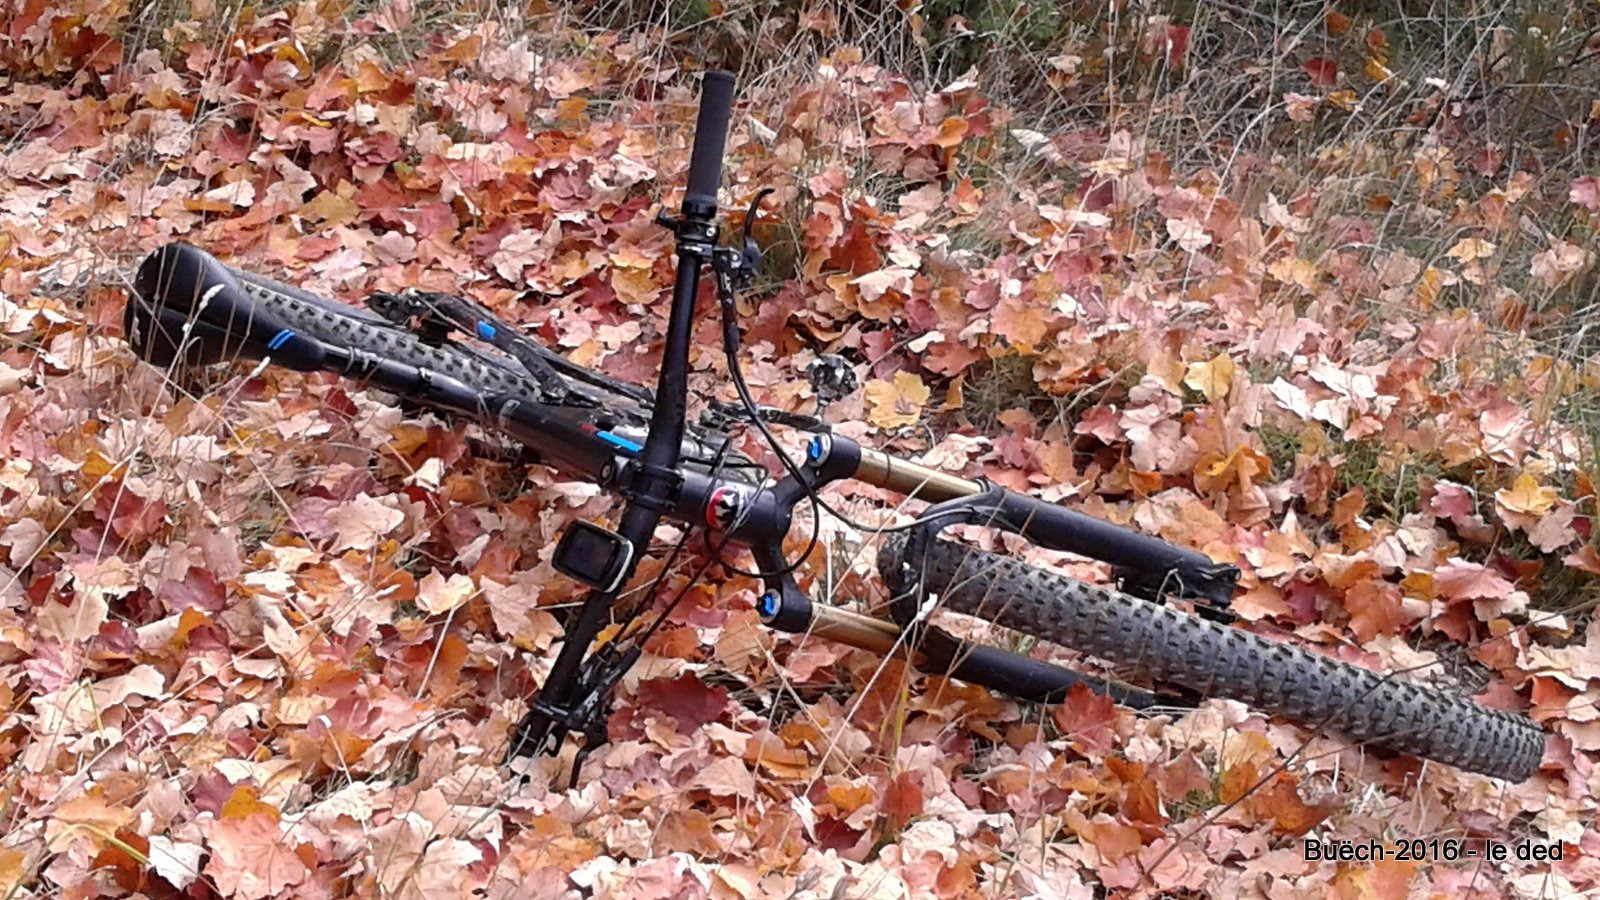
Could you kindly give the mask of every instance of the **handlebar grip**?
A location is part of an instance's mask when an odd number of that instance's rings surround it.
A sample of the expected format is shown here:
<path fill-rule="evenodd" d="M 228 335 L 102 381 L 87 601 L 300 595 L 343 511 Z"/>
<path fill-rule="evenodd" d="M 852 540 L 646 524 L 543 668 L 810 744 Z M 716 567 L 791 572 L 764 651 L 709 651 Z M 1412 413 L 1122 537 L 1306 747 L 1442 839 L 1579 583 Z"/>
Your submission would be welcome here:
<path fill-rule="evenodd" d="M 684 216 L 711 216 L 715 214 L 717 193 L 721 180 L 724 151 L 731 114 L 735 79 L 731 73 L 718 70 L 704 74 L 696 129 L 683 208 Z"/>
<path fill-rule="evenodd" d="M 199 344 L 198 356 L 209 360 L 239 356 L 256 359 L 270 356 L 275 364 L 302 371 L 320 370 L 326 359 L 326 348 L 318 339 L 298 333 L 271 311 L 254 302 L 228 267 L 198 248 L 177 242 L 163 246 L 142 263 L 133 284 L 138 298 L 131 298 L 127 319 L 131 326 L 143 321 L 150 326 L 143 331 L 130 327 L 129 334 L 158 355 L 174 355 L 179 340 L 185 339 Z M 183 322 L 194 323 L 183 336 Z"/>

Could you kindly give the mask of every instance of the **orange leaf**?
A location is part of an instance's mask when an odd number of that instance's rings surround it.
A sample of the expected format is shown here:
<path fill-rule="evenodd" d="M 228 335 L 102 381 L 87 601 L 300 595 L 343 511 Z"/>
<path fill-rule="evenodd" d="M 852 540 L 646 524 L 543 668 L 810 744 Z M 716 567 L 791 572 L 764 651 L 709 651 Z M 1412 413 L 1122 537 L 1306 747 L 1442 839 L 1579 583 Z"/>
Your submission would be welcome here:
<path fill-rule="evenodd" d="M 1335 501 L 1331 520 L 1335 526 L 1342 527 L 1352 524 L 1366 505 L 1365 489 L 1358 486 L 1340 497 Z"/>
<path fill-rule="evenodd" d="M 455 634 L 447 634 L 440 642 L 435 664 L 428 683 L 429 691 L 440 698 L 453 692 L 459 678 L 462 667 L 468 656 L 468 644 Z"/>
<path fill-rule="evenodd" d="M 259 812 L 268 815 L 275 821 L 280 817 L 279 808 L 260 801 L 257 789 L 250 785 L 242 784 L 236 787 L 219 812 L 219 819 L 232 819 L 243 818 Z"/>
<path fill-rule="evenodd" d="M 145 877 L 146 862 L 149 857 L 149 841 L 144 837 L 126 828 L 117 831 L 116 840 L 99 851 L 89 865 L 96 870 L 111 870 L 111 876 L 121 888 L 130 892 L 142 890 Z"/>
<path fill-rule="evenodd" d="M 1333 60 L 1323 57 L 1314 57 L 1309 59 L 1302 65 L 1302 69 L 1311 77 L 1312 85 L 1318 87 L 1328 87 L 1333 85 L 1337 82 L 1338 66 Z"/>
<path fill-rule="evenodd" d="M 360 207 L 354 202 L 355 188 L 347 182 L 341 182 L 336 191 L 322 191 L 298 209 L 296 214 L 307 221 L 308 231 L 319 231 L 328 230 L 354 221 L 360 213 Z"/>
<path fill-rule="evenodd" d="M 23 851 L 0 846 L 0 891 L 4 891 L 6 896 L 12 896 L 29 873 L 27 856 Z"/>
<path fill-rule="evenodd" d="M 1212 359 L 1202 363 L 1192 363 L 1188 367 L 1184 383 L 1203 394 L 1209 402 L 1227 398 L 1236 367 L 1235 362 L 1225 353 L 1220 353 Z"/>
<path fill-rule="evenodd" d="M 902 371 L 895 374 L 892 382 L 878 379 L 868 382 L 864 390 L 865 398 L 869 409 L 867 415 L 868 421 L 875 426 L 888 429 L 913 425 L 920 419 L 922 407 L 930 400 L 931 391 L 917 375 Z"/>
<path fill-rule="evenodd" d="M 700 810 L 692 808 L 675 808 L 669 812 L 662 821 L 655 834 L 657 844 L 662 850 L 696 854 L 704 856 L 716 856 L 726 851 L 716 836 L 710 816 Z"/>
<path fill-rule="evenodd" d="M 1110 698 L 1095 692 L 1082 683 L 1073 685 L 1065 699 L 1061 703 L 1050 710 L 1051 717 L 1064 734 L 1072 740 L 1075 746 L 1090 748 L 1103 752 L 1112 745 L 1111 723 L 1116 719 L 1116 706 Z"/>
<path fill-rule="evenodd" d="M 924 808 L 924 797 L 920 774 L 912 771 L 902 771 L 893 777 L 885 790 L 879 809 L 894 829 L 901 829 L 911 817 L 921 814 Z"/>
<path fill-rule="evenodd" d="M 1511 488 L 1498 490 L 1494 496 L 1498 504 L 1513 512 L 1531 515 L 1543 515 L 1555 506 L 1559 493 L 1553 488 L 1541 485 L 1536 478 L 1527 472 L 1522 472 L 1515 480 Z"/>
<path fill-rule="evenodd" d="M 1392 857 L 1369 863 L 1341 865 L 1332 883 L 1331 896 L 1344 900 L 1405 900 L 1411 893 L 1411 884 L 1420 866 L 1419 862 L 1412 860 L 1397 860 Z"/>
<path fill-rule="evenodd" d="M 875 794 L 869 785 L 858 785 L 842 781 L 828 786 L 826 797 L 843 819 L 873 800 Z"/>
<path fill-rule="evenodd" d="M 779 778 L 798 779 L 809 777 L 813 769 L 808 753 L 803 749 L 787 747 L 773 736 L 769 735 L 763 738 L 752 738 L 746 745 L 743 757 L 746 761 L 758 764 Z"/>
<path fill-rule="evenodd" d="M 1301 835 L 1313 828 L 1329 815 L 1339 804 L 1308 805 L 1300 796 L 1297 778 L 1281 773 L 1268 784 L 1251 795 L 1245 805 L 1262 820 L 1273 820 L 1276 832 L 1292 835 Z"/>
<path fill-rule="evenodd" d="M 1107 757 L 1106 765 L 1124 786 L 1126 792 L 1122 802 L 1121 811 L 1130 820 L 1158 825 L 1166 823 L 1166 817 L 1162 811 L 1157 782 L 1150 774 L 1146 764 L 1133 762 L 1116 757 Z"/>
<path fill-rule="evenodd" d="M 941 124 L 937 135 L 932 142 L 936 146 L 948 149 L 959 145 L 969 129 L 969 124 L 966 119 L 954 115 L 945 119 Z"/>
<path fill-rule="evenodd" d="M 1048 331 L 1045 306 L 1035 298 L 1016 297 L 1003 300 L 993 313 L 993 330 L 1022 352 L 1031 352 L 1043 341 Z"/>
<path fill-rule="evenodd" d="M 212 620 L 208 614 L 193 606 L 184 608 L 180 614 L 178 627 L 173 639 L 176 644 L 186 647 L 189 634 L 195 629 L 204 625 L 211 624 Z"/>
<path fill-rule="evenodd" d="M 1093 846 L 1111 863 L 1140 852 L 1144 844 L 1139 828 L 1114 821 L 1097 821 L 1090 824 Z"/>
<path fill-rule="evenodd" d="M 1387 582 L 1372 580 L 1366 580 L 1355 584 L 1344 596 L 1344 606 L 1351 616 L 1351 629 L 1359 640 L 1366 642 L 1381 634 L 1399 634 L 1410 621 L 1402 612 L 1400 588 Z"/>
<path fill-rule="evenodd" d="M 477 63 L 481 57 L 483 41 L 482 36 L 472 35 L 450 46 L 441 56 L 445 59 L 462 64 Z"/>

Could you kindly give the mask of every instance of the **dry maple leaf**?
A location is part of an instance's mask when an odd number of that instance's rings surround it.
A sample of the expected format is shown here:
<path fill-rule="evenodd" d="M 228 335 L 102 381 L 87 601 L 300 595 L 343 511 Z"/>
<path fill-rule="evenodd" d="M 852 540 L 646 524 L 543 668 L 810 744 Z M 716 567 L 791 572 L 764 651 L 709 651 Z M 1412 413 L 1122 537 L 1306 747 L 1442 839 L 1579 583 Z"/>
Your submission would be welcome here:
<path fill-rule="evenodd" d="M 1530 275 L 1545 288 L 1552 290 L 1572 280 L 1574 276 L 1593 262 L 1593 255 L 1588 249 L 1557 239 L 1549 248 L 1533 255 L 1530 265 Z"/>
<path fill-rule="evenodd" d="M 382 500 L 363 492 L 353 500 L 340 506 L 328 516 L 328 521 L 339 536 L 332 550 L 370 550 L 383 538 L 399 527 L 405 520 L 405 514 Z"/>
<path fill-rule="evenodd" d="M 310 873 L 307 863 L 298 850 L 284 835 L 275 811 L 253 811 L 240 817 L 226 814 L 205 826 L 206 842 L 212 852 L 203 872 L 224 895 L 252 900 L 275 896 L 303 882 Z"/>
<path fill-rule="evenodd" d="M 864 396 L 869 409 L 867 418 L 870 423 L 880 428 L 891 429 L 912 425 L 920 420 L 922 409 L 931 398 L 931 390 L 914 373 L 896 372 L 892 381 L 877 379 L 868 382 L 864 389 Z"/>
<path fill-rule="evenodd" d="M 1495 244 L 1476 237 L 1469 237 L 1459 241 L 1448 250 L 1446 254 L 1464 263 L 1469 263 L 1492 256 L 1498 250 Z"/>
<path fill-rule="evenodd" d="M 1210 401 L 1226 399 L 1236 370 L 1235 362 L 1226 354 L 1221 353 L 1207 361 L 1194 363 L 1188 366 L 1184 382 L 1187 386 L 1200 392 Z"/>
<path fill-rule="evenodd" d="M 1515 587 L 1503 577 L 1481 565 L 1459 558 L 1453 558 L 1433 572 L 1435 587 L 1441 597 L 1451 600 L 1482 599 L 1505 599 Z"/>
<path fill-rule="evenodd" d="M 639 683 L 636 698 L 642 707 L 667 714 L 678 722 L 682 734 L 721 718 L 729 696 L 727 689 L 720 687 L 708 687 L 691 673 L 686 672 L 673 679 L 652 679 Z"/>
<path fill-rule="evenodd" d="M 1201 223 L 1191 218 L 1171 218 L 1166 221 L 1166 229 L 1170 237 L 1185 251 L 1194 253 L 1212 244 L 1212 238 Z"/>
<path fill-rule="evenodd" d="M 464 604 L 477 594 L 477 589 L 469 577 L 454 572 L 447 578 L 436 569 L 431 571 L 419 581 L 416 600 L 418 606 L 431 613 L 438 614 L 447 613 Z"/>
<path fill-rule="evenodd" d="M 1496 502 L 1503 515 L 1507 512 L 1535 516 L 1542 515 L 1553 508 L 1558 498 L 1558 492 L 1553 488 L 1541 485 L 1533 475 L 1525 471 L 1518 475 L 1511 487 L 1498 490 L 1495 495 Z"/>

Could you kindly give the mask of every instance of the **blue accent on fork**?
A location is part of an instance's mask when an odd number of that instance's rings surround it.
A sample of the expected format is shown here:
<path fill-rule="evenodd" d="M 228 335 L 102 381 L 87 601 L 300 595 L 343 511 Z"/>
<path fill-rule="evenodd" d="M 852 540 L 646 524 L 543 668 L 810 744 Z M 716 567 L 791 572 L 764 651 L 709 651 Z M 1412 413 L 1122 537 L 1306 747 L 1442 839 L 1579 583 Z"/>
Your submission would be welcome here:
<path fill-rule="evenodd" d="M 479 321 L 476 326 L 476 330 L 478 337 L 486 342 L 492 342 L 497 334 L 496 328 L 487 322 Z"/>
<path fill-rule="evenodd" d="M 636 454 L 643 450 L 642 446 L 632 441 L 609 432 L 605 431 L 597 431 L 596 436 L 608 443 L 632 454 Z"/>
<path fill-rule="evenodd" d="M 778 613 L 779 605 L 779 599 L 777 594 L 773 592 L 766 592 L 758 599 L 758 614 L 764 618 L 770 618 Z"/>
<path fill-rule="evenodd" d="M 806 447 L 807 461 L 813 464 L 817 463 L 822 458 L 823 450 L 823 438 L 819 435 L 811 437 Z"/>
<path fill-rule="evenodd" d="M 295 333 L 292 329 L 283 329 L 274 336 L 268 343 L 269 350 L 275 351 L 279 349 L 289 340 L 294 337 Z"/>

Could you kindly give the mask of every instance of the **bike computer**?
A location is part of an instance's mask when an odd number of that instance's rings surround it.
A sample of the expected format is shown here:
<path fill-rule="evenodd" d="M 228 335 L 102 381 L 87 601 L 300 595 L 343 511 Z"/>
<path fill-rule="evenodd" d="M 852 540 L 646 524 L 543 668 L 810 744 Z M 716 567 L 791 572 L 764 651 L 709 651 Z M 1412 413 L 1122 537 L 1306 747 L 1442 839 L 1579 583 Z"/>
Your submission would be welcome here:
<path fill-rule="evenodd" d="M 615 591 L 621 585 L 633 556 L 634 546 L 620 535 L 601 526 L 580 520 L 572 523 L 560 538 L 552 560 L 553 566 L 560 572 L 603 592 Z"/>

